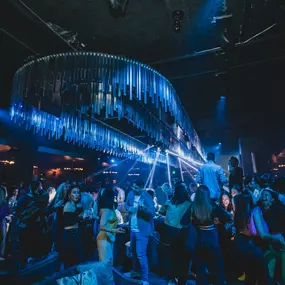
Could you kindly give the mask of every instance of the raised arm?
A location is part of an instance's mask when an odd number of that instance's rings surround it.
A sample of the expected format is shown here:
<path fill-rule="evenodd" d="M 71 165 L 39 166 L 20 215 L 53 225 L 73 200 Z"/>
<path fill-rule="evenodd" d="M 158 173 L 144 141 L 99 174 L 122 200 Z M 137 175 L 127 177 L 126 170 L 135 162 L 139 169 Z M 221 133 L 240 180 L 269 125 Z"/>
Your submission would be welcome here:
<path fill-rule="evenodd" d="M 285 242 L 283 236 L 280 234 L 275 234 L 273 235 L 268 232 L 268 228 L 267 230 L 264 226 L 264 222 L 261 210 L 258 207 L 254 209 L 253 214 L 254 222 L 258 233 L 261 239 L 265 239 L 269 240 L 276 241 L 280 242 L 281 244 L 285 244 Z"/>

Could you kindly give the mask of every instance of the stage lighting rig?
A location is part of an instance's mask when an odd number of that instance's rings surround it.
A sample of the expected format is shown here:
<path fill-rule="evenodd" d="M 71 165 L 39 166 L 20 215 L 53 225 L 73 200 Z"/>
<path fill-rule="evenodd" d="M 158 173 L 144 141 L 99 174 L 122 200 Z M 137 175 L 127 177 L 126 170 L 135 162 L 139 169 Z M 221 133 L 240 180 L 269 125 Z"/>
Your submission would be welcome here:
<path fill-rule="evenodd" d="M 233 15 L 230 11 L 229 7 L 228 6 L 227 0 L 222 1 L 222 6 L 221 13 L 213 18 L 211 23 L 216 25 L 217 29 L 221 32 L 218 38 L 219 43 L 222 47 L 223 48 L 231 48 L 234 46 L 235 42 L 235 38 L 236 36 L 233 29 Z"/>

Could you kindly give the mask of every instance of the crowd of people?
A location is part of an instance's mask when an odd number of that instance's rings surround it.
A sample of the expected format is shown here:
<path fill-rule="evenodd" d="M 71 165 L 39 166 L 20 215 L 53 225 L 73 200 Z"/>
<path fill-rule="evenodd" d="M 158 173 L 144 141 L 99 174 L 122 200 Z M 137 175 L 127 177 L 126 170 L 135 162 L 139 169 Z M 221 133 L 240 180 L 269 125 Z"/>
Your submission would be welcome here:
<path fill-rule="evenodd" d="M 272 180 L 270 176 L 244 176 L 237 158 L 232 157 L 229 162 L 229 177 L 216 162 L 214 154 L 208 153 L 208 162 L 199 168 L 196 178 L 189 186 L 182 181 L 176 181 L 172 188 L 167 182 L 155 189 L 145 189 L 145 181 L 137 180 L 130 184 L 130 189 L 122 189 L 116 186 L 94 189 L 69 181 L 63 183 L 57 188 L 45 186 L 39 181 L 33 181 L 27 189 L 22 185 L 11 191 L 2 185 L 0 191 L 0 262 L 10 259 L 16 260 L 19 268 L 24 268 L 29 264 L 44 258 L 52 251 L 58 252 L 61 263 L 65 268 L 95 259 L 97 251 L 99 261 L 114 265 L 116 253 L 120 256 L 125 254 L 124 246 L 129 240 L 131 245 L 132 271 L 124 273 L 126 277 L 140 279 L 144 285 L 149 284 L 149 273 L 148 246 L 155 232 L 164 248 L 161 259 L 162 274 L 169 284 L 186 284 L 189 276 L 195 277 L 197 285 L 212 284 L 220 285 L 230 283 L 238 279 L 249 285 L 268 285 L 276 283 L 285 284 L 285 241 L 284 237 L 285 217 L 285 199 L 283 185 Z"/>

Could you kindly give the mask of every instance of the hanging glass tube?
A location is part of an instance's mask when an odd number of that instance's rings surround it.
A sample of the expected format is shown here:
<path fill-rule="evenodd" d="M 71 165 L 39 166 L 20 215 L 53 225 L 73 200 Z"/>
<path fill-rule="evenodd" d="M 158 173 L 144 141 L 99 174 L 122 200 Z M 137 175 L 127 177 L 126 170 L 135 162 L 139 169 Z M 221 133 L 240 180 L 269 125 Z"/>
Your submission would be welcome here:
<path fill-rule="evenodd" d="M 130 143 L 130 137 L 124 138 L 122 134 L 110 132 L 107 125 L 103 127 L 98 123 L 89 123 L 87 118 L 107 118 L 115 116 L 119 119 L 125 118 L 137 128 L 145 132 L 152 138 L 171 149 L 171 139 L 181 146 L 182 151 L 188 152 L 195 151 L 202 157 L 203 151 L 201 144 L 188 116 L 185 112 L 175 90 L 169 81 L 155 70 L 148 66 L 133 60 L 111 55 L 89 52 L 76 52 L 72 53 L 61 53 L 42 57 L 27 63 L 18 70 L 14 76 L 11 111 L 12 120 L 23 125 L 28 129 L 33 128 L 35 133 L 58 139 L 63 136 L 66 141 L 88 147 L 111 151 L 118 148 L 134 152 L 138 147 L 135 142 Z M 167 113 L 171 114 L 176 122 L 190 139 L 193 148 L 189 149 L 185 143 L 179 141 L 173 134 L 171 129 L 167 124 Z M 26 109 L 28 113 L 23 113 L 20 106 Z"/>

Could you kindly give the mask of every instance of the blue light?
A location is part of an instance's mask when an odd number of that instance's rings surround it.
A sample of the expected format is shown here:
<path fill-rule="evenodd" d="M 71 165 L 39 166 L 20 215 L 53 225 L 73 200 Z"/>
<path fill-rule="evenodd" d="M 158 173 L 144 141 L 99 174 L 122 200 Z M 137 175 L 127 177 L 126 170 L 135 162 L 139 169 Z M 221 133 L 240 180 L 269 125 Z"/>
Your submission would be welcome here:
<path fill-rule="evenodd" d="M 111 159 L 111 163 L 114 163 L 116 161 L 113 159 Z"/>
<path fill-rule="evenodd" d="M 219 146 L 220 145 L 223 143 L 219 142 Z"/>

